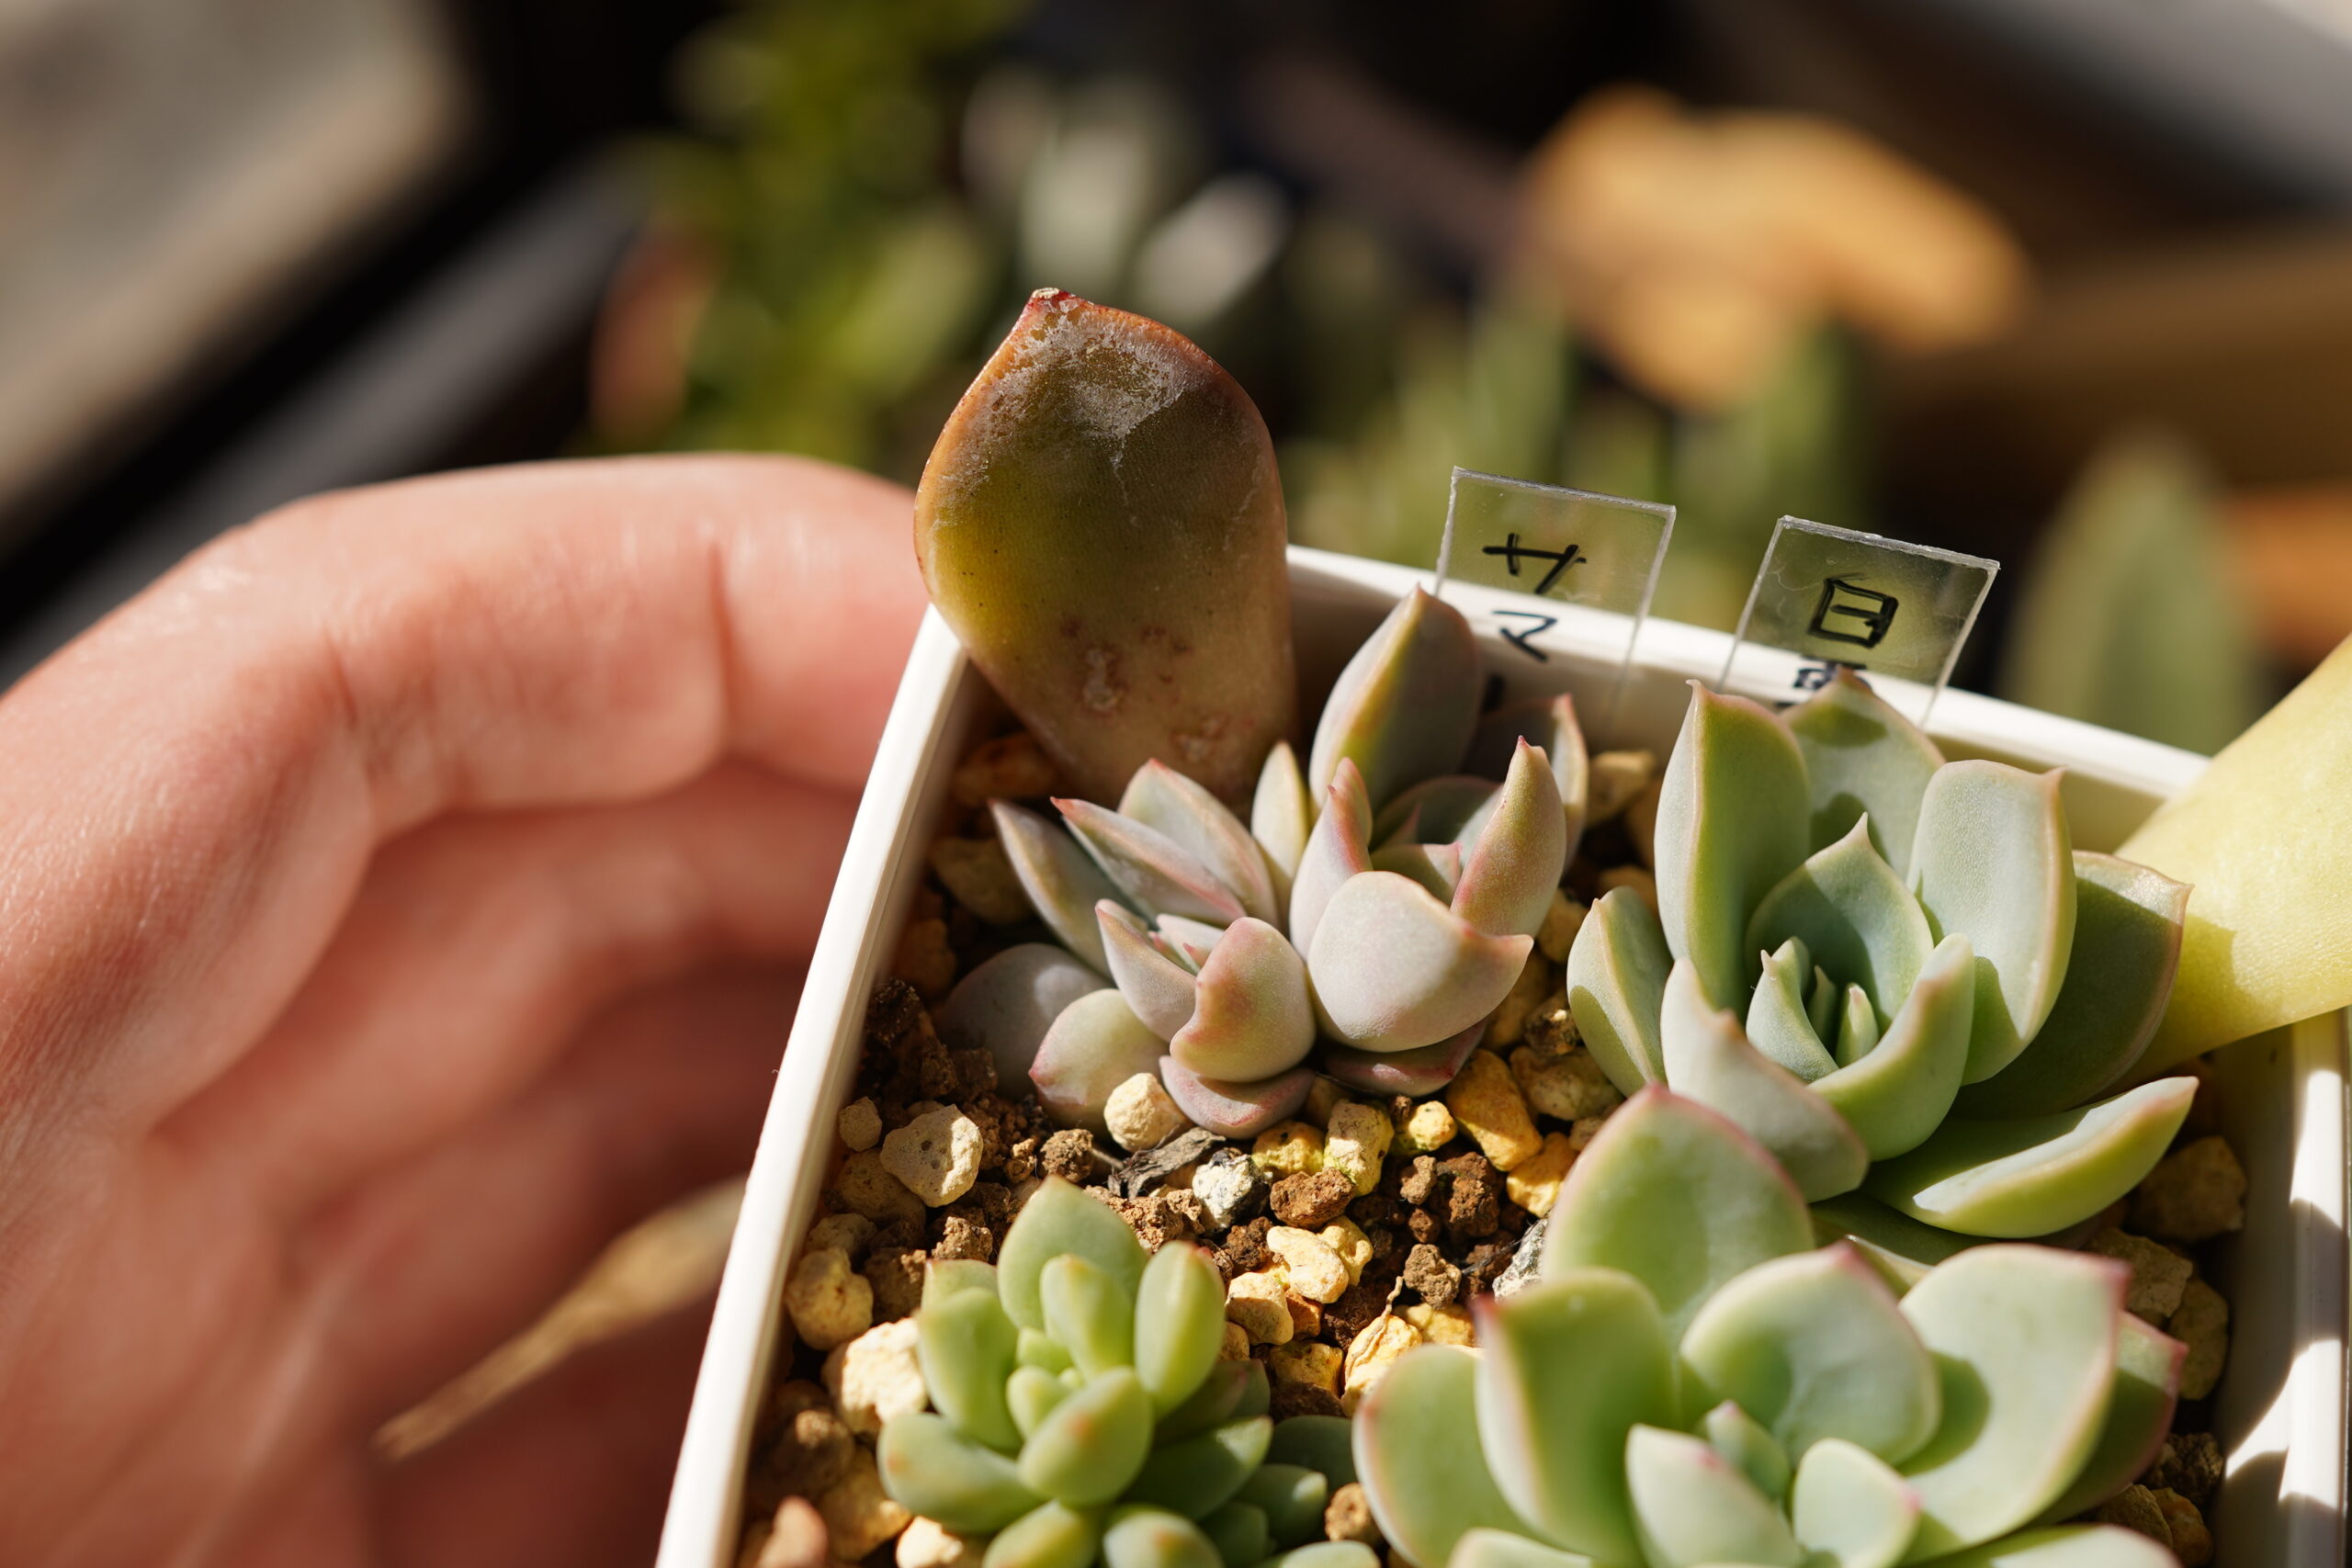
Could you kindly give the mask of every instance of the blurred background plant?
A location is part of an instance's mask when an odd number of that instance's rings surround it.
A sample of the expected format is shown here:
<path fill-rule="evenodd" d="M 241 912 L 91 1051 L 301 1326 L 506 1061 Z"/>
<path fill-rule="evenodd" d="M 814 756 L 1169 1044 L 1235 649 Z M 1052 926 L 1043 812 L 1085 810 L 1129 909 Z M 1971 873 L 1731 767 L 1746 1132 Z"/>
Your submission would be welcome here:
<path fill-rule="evenodd" d="M 1454 130 L 1328 61 L 1278 60 L 1220 101 L 1128 68 L 1073 65 L 1026 0 L 892 0 L 850 8 L 753 0 L 711 24 L 680 52 L 674 87 L 692 133 L 640 143 L 633 157 L 657 208 L 605 303 L 594 363 L 591 439 L 602 450 L 745 447 L 812 453 L 912 480 L 940 419 L 1030 287 L 1046 282 L 1164 320 L 1211 348 L 1252 391 L 1276 429 L 1295 540 L 1417 566 L 1434 561 L 1453 465 L 1676 504 L 1678 532 L 1654 607 L 1668 617 L 1732 626 L 1774 520 L 1786 513 L 2010 556 L 1998 690 L 2041 707 L 2199 749 L 2213 749 L 2250 720 L 2304 650 L 2263 646 L 2237 577 L 2224 491 L 2193 439 L 2120 421 L 2047 516 L 2047 531 L 1972 528 L 1965 499 L 1924 519 L 1882 504 L 1885 410 L 1915 381 L 2005 353 L 2038 316 L 2036 264 L 2000 212 L 1875 137 L 1819 113 L 1693 108 L 1656 86 L 1607 85 L 1572 99 L 1559 121 L 1513 161 L 1465 150 Z"/>

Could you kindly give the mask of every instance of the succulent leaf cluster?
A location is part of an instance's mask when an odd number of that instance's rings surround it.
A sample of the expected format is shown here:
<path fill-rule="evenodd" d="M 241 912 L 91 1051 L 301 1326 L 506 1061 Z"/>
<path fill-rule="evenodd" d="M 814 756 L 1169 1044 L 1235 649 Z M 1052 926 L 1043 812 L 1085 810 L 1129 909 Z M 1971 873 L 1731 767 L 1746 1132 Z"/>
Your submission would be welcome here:
<path fill-rule="evenodd" d="M 1379 1527 L 1406 1559 L 1435 1568 L 1885 1568 L 2030 1562 L 2037 1568 L 2154 1568 L 2173 1559 L 2148 1539 L 2119 1529 L 2060 1524 L 2128 1484 L 2164 1441 L 2177 1397 L 2183 1347 L 2122 1310 L 2128 1271 L 2109 1259 L 2024 1244 L 1971 1246 L 1921 1274 L 1903 1291 L 1848 1241 L 1815 1249 L 1809 1208 L 1780 1162 L 1728 1120 L 1663 1087 L 1647 1088 L 1614 1114 L 1573 1169 L 1549 1218 L 1539 1279 L 1505 1299 L 1481 1298 L 1478 1352 L 1431 1345 L 1408 1351 L 1374 1388 L 1356 1419 L 1355 1464 Z"/>
<path fill-rule="evenodd" d="M 1566 697 L 1479 716 L 1480 670 L 1474 637 L 1459 612 L 1419 592 L 1400 603 L 1349 663 L 1320 718 L 1307 767 L 1282 742 L 1267 755 L 1247 824 L 1201 784 L 1156 759 L 1135 772 L 1114 808 L 1078 798 L 1054 801 L 1061 823 L 1006 801 L 991 806 L 1013 872 L 1046 926 L 1106 987 L 1069 998 L 1036 1036 L 1038 1008 L 952 1000 L 959 1013 L 996 1018 L 992 1047 L 1027 1070 L 1045 1105 L 1064 1122 L 1100 1127 L 1109 1092 L 1137 1073 L 1155 1073 L 1192 1121 L 1223 1135 L 1248 1135 L 1296 1111 L 1312 1086 L 1317 1042 L 1322 1070 L 1360 1089 L 1426 1093 L 1446 1083 L 1523 968 L 1581 826 L 1586 781 L 1584 743 Z M 975 995 L 1036 995 L 1036 977 L 1068 971 L 1035 954 L 996 975 L 974 972 Z M 1020 1064 L 1023 1037 L 1037 1040 L 1033 1058 Z"/>
<path fill-rule="evenodd" d="M 1245 1568 L 1275 1560 L 1291 1568 L 1377 1568 L 1367 1548 L 1320 1541 L 1328 1491 L 1351 1479 L 1344 1422 L 1333 1416 L 1271 1420 L 1266 1373 L 1255 1361 L 1223 1359 L 1224 1286 L 1214 1265 L 1200 1248 L 1173 1243 L 1148 1256 L 1118 1214 L 1067 1182 L 1048 1178 L 1007 1232 L 996 1266 L 968 1260 L 932 1263 L 916 1320 L 918 1358 L 933 1409 L 892 1417 L 876 1447 L 882 1483 L 899 1505 L 985 1547 L 984 1568 L 1088 1568 L 1099 1559 L 1114 1568 Z"/>
<path fill-rule="evenodd" d="M 2187 887 L 2136 864 L 2073 848 L 2057 777 L 1982 760 L 1946 761 L 1929 739 L 1848 671 L 1785 716 L 1698 687 L 1662 781 L 1656 837 L 1657 911 L 1623 891 L 1598 901 L 1569 954 L 1566 981 L 1572 1013 L 1596 1058 L 1625 1094 L 1659 1082 L 1724 1114 L 1773 1151 L 1810 1200 L 1835 1199 L 1846 1227 L 1872 1239 L 1905 1232 L 1891 1209 L 1940 1230 L 2011 1239 L 2044 1235 L 2084 1221 L 2125 1194 L 2161 1157 L 2188 1110 L 2193 1079 L 2162 1078 L 2096 1100 L 2131 1073 L 2163 1015 L 2178 960 Z"/>

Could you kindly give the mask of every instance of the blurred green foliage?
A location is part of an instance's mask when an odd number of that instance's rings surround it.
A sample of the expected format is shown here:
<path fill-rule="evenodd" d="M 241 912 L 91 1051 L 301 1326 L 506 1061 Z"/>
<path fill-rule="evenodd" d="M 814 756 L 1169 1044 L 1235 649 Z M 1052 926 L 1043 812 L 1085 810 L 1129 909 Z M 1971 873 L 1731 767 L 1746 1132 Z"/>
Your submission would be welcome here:
<path fill-rule="evenodd" d="M 2112 439 L 2086 466 L 2043 537 L 2030 567 L 2006 642 L 1999 692 L 2011 700 L 2205 753 L 2217 750 L 2245 728 L 2267 706 L 2268 678 L 2242 604 L 2226 580 L 2214 483 L 2191 449 L 2163 433 L 2143 431 Z"/>

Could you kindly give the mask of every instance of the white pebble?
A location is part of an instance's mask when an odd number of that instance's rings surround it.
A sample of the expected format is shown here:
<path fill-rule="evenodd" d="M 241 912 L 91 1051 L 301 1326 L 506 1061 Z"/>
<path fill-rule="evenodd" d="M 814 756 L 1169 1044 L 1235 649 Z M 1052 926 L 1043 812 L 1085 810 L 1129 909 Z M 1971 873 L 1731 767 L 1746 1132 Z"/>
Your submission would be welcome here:
<path fill-rule="evenodd" d="M 1156 1147 L 1189 1124 L 1155 1074 L 1138 1072 L 1119 1084 L 1107 1097 L 1104 1112 L 1105 1124 L 1113 1139 L 1130 1153 Z"/>
<path fill-rule="evenodd" d="M 882 1166 L 927 1205 L 936 1208 L 951 1203 L 965 1195 L 977 1180 L 984 1139 L 978 1125 L 952 1105 L 931 1110 L 887 1135 L 881 1143 Z"/>

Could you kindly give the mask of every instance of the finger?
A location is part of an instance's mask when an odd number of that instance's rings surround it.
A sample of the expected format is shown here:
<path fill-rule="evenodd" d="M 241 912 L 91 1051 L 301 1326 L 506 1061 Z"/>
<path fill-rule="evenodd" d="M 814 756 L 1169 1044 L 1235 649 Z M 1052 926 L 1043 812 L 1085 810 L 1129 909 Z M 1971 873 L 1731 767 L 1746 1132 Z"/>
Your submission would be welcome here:
<path fill-rule="evenodd" d="M 733 751 L 812 782 L 848 789 L 862 776 L 922 600 L 909 555 L 906 492 L 823 466 L 786 459 L 684 458 L 553 465 L 417 480 L 308 502 L 209 547 L 0 700 L 0 754 L 36 762 L 0 773 L 0 1104 L 24 1137 L 95 1111 L 118 1131 L 137 1129 L 208 1079 L 286 1003 L 351 897 L 376 840 L 446 811 L 629 799 L 672 788 Z"/>
<path fill-rule="evenodd" d="M 381 852 L 320 965 L 264 1042 L 165 1123 L 179 1146 L 232 1170 L 270 1212 L 292 1219 L 382 1164 L 404 1157 L 485 1112 L 548 1069 L 581 1028 L 616 997 L 719 959 L 802 962 L 812 946 L 852 814 L 846 802 L 737 764 L 651 801 L 518 815 L 453 818 L 410 834 Z M 786 1027 L 780 1021 L 763 1045 L 769 1069 L 781 1054 Z"/>
<path fill-rule="evenodd" d="M 517 1563 L 562 1563 L 569 1568 L 641 1567 L 653 1556 L 708 1314 L 707 1303 L 585 1351 L 464 1428 L 396 1468 L 384 1492 L 384 1562 L 441 1568 L 511 1568 Z"/>
<path fill-rule="evenodd" d="M 748 1167 L 797 987 L 797 977 L 740 974 L 695 978 L 633 998 L 591 1027 L 557 1073 L 419 1160 L 376 1176 L 306 1227 L 295 1245 L 304 1270 L 302 1315 L 333 1337 L 323 1371 L 338 1430 L 367 1432 L 436 1389 L 534 1321 L 621 1230 L 674 1200 Z"/>

